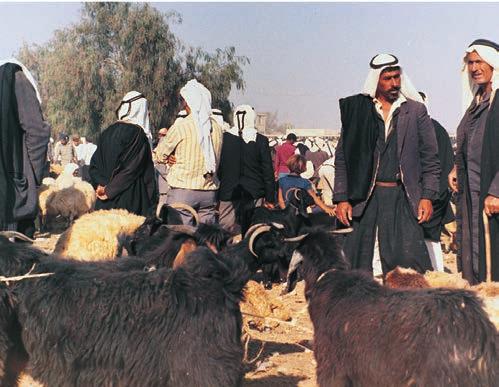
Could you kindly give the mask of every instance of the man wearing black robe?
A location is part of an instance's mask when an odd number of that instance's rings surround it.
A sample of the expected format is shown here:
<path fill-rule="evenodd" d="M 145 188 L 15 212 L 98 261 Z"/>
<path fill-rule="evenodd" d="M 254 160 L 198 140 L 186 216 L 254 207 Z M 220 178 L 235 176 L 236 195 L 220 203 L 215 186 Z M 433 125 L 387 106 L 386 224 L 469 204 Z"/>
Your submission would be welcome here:
<path fill-rule="evenodd" d="M 43 119 L 40 103 L 40 98 L 34 79 L 26 68 L 14 59 L 4 62 L 0 62 L 0 157 L 2 161 L 0 165 L 0 230 L 18 231 L 32 238 L 35 230 L 34 221 L 38 213 L 38 201 L 37 188 L 41 183 L 47 155 L 47 151 L 50 134 L 50 127 Z"/>
<path fill-rule="evenodd" d="M 434 128 L 418 93 L 402 70 L 396 57 L 386 54 L 380 54 L 373 58 L 363 93 L 340 100 L 342 130 L 336 153 L 335 163 L 336 169 L 333 201 L 338 204 L 337 215 L 339 220 L 346 225 L 352 224 L 354 230 L 346 238 L 344 248 L 353 268 L 364 269 L 372 272 L 372 264 L 375 239 L 378 238 L 382 266 L 384 274 L 398 266 L 412 268 L 420 272 L 432 269 L 421 225 L 429 220 L 432 214 L 432 201 L 436 198 L 439 186 L 440 169 Z"/>
<path fill-rule="evenodd" d="M 499 45 L 488 40 L 480 39 L 473 42 L 466 51 L 463 70 L 464 86 L 464 102 L 467 108 L 457 130 L 456 167 L 449 176 L 449 183 L 452 189 L 458 192 L 457 212 L 458 268 L 462 273 L 463 277 L 473 284 L 485 281 L 487 271 L 485 255 L 484 225 L 482 215 L 482 210 L 489 216 L 492 258 L 491 269 L 492 280 L 499 281 L 499 202 L 499 100 L 496 95 L 499 84 Z"/>
<path fill-rule="evenodd" d="M 427 222 L 422 224 L 424 232 L 425 239 L 433 266 L 436 271 L 444 271 L 443 255 L 440 242 L 441 234 L 445 225 L 455 220 L 454 214 L 450 205 L 451 193 L 448 187 L 447 177 L 453 168 L 454 164 L 454 155 L 449 135 L 445 128 L 436 120 L 432 118 L 431 120 L 435 129 L 438 149 L 438 153 L 441 171 L 441 175 L 438 196 L 433 202 L 433 213 L 431 219 Z M 428 101 L 425 93 L 419 92 L 426 106 L 428 106 Z"/>
<path fill-rule="evenodd" d="M 97 145 L 97 149 L 92 157 L 89 172 L 91 179 L 97 194 L 96 210 L 103 209 L 122 208 L 138 215 L 148 216 L 155 213 L 155 203 L 157 199 L 157 190 L 152 154 L 148 139 L 142 127 L 127 118 L 147 115 L 147 109 L 140 113 L 140 104 L 135 102 L 145 97 L 141 97 L 132 101 L 127 100 L 122 102 L 122 106 L 127 106 L 128 112 L 126 116 L 120 115 L 119 120 L 103 131 Z"/>

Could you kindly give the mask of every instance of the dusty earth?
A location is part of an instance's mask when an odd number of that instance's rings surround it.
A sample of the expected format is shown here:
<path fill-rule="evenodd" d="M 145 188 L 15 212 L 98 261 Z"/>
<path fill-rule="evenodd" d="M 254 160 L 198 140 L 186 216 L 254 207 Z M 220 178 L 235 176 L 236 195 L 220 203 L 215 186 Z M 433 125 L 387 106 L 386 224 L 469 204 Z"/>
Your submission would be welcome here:
<path fill-rule="evenodd" d="M 282 321 L 276 318 L 268 318 L 259 326 L 260 330 L 254 329 L 246 330 L 250 336 L 245 366 L 246 372 L 244 386 L 249 387 L 264 386 L 268 387 L 287 386 L 294 386 L 307 387 L 316 386 L 315 377 L 315 362 L 311 346 L 313 335 L 312 325 L 308 315 L 307 306 L 303 293 L 303 282 L 301 282 L 294 291 L 286 295 L 281 295 L 283 285 L 274 285 L 272 290 L 267 291 L 267 295 L 280 301 L 288 310 L 293 318 L 289 321 Z M 57 234 L 39 235 L 35 244 L 38 247 L 48 252 L 52 251 L 58 238 Z M 456 272 L 455 255 L 451 253 L 445 256 L 445 267 L 452 272 Z M 39 387 L 39 385 L 25 377 L 21 387 Z M 245 315 L 245 319 L 251 327 L 252 316 Z"/>

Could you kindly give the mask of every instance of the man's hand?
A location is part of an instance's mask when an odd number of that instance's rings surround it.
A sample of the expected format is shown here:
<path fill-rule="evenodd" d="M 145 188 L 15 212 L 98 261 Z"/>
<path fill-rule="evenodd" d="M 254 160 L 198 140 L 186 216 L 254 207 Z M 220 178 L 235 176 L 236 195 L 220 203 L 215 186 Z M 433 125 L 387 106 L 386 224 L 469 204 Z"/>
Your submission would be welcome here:
<path fill-rule="evenodd" d="M 167 157 L 167 164 L 170 166 L 174 165 L 176 162 L 176 158 L 174 154 L 172 154 Z"/>
<path fill-rule="evenodd" d="M 421 199 L 419 203 L 418 210 L 418 223 L 421 224 L 428 221 L 430 219 L 433 212 L 433 209 L 431 200 L 427 199 Z"/>
<path fill-rule="evenodd" d="M 324 211 L 330 216 L 336 216 L 336 206 L 327 206 L 326 204 Z"/>
<path fill-rule="evenodd" d="M 100 185 L 99 185 L 96 190 L 96 194 L 97 198 L 103 201 L 108 200 L 108 197 L 105 191 L 105 187 Z"/>
<path fill-rule="evenodd" d="M 499 213 L 499 198 L 491 195 L 489 195 L 485 198 L 484 203 L 484 210 L 487 216 L 491 216 L 494 214 Z"/>
<path fill-rule="evenodd" d="M 457 173 L 456 166 L 454 166 L 454 167 L 451 171 L 448 176 L 448 185 L 450 189 L 454 192 L 457 192 L 458 190 Z"/>
<path fill-rule="evenodd" d="M 344 224 L 345 225 L 350 226 L 350 222 L 352 219 L 352 208 L 351 204 L 347 201 L 343 202 L 340 202 L 337 206 L 336 211 L 336 215 L 340 222 Z"/>

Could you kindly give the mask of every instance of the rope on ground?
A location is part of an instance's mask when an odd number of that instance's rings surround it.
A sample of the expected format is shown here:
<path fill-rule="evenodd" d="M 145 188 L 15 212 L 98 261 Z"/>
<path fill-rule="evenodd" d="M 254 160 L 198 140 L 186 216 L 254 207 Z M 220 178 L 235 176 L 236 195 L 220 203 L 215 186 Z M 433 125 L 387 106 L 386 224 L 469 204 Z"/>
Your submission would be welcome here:
<path fill-rule="evenodd" d="M 249 349 L 249 343 L 252 338 L 250 334 L 246 331 L 245 336 L 246 336 L 244 340 L 245 341 L 244 348 L 244 355 L 243 362 L 247 364 L 251 364 L 258 360 L 258 359 L 261 355 L 262 354 L 265 347 L 265 342 L 262 342 L 261 346 L 258 352 L 254 358 L 250 360 L 248 359 Z"/>
<path fill-rule="evenodd" d="M 27 274 L 21 276 L 17 276 L 11 277 L 0 276 L 0 282 L 5 282 L 8 287 L 11 281 L 12 282 L 20 281 L 25 279 L 34 278 L 46 277 L 55 274 L 53 273 L 49 273 L 31 274 L 35 268 L 36 264 L 33 264 L 33 265 Z"/>

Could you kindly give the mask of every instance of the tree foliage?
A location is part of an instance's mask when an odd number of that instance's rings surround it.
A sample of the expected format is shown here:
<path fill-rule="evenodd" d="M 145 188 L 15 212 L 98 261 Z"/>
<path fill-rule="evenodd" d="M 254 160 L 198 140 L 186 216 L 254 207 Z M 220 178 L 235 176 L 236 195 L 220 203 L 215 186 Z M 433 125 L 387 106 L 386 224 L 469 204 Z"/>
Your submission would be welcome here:
<path fill-rule="evenodd" d="M 246 57 L 238 56 L 234 47 L 219 49 L 212 53 L 184 45 L 171 31 L 170 24 L 181 22 L 181 16 L 175 13 L 163 14 L 148 4 L 118 3 L 84 3 L 81 19 L 76 25 L 55 32 L 53 37 L 47 44 L 40 46 L 23 46 L 19 53 L 20 58 L 32 71 L 38 79 L 42 96 L 44 112 L 56 132 L 75 132 L 85 135 L 96 134 L 115 120 L 115 111 L 123 95 L 132 90 L 136 90 L 144 94 L 148 100 L 153 129 L 168 126 L 173 122 L 178 106 L 178 93 L 181 86 L 189 79 L 196 78 L 212 92 L 213 106 L 221 108 L 227 118 L 233 106 L 228 99 L 233 87 L 244 89 L 243 66 L 250 62 Z"/>

